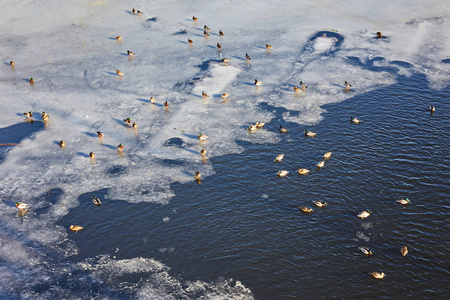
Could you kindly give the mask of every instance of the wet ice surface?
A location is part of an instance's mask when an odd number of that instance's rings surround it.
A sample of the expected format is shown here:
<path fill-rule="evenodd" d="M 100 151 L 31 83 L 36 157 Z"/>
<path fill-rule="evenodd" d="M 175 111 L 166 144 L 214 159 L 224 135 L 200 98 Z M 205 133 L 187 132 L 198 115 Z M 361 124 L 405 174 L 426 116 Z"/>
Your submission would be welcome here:
<path fill-rule="evenodd" d="M 288 2 L 283 4 L 237 3 L 197 3 L 195 9 L 185 2 L 157 3 L 130 3 L 99 1 L 58 3 L 51 1 L 40 3 L 25 1 L 20 3 L 6 2 L 2 4 L 0 40 L 0 91 L 3 99 L 0 127 L 5 128 L 24 121 L 22 112 L 33 111 L 35 120 L 41 124 L 40 112 L 45 111 L 51 116 L 47 126 L 33 135 L 13 136 L 22 144 L 2 153 L 0 193 L 1 201 L 2 248 L 0 256 L 7 263 L 2 268 L 2 292 L 32 297 L 49 278 L 68 278 L 49 267 L 40 266 L 54 264 L 57 257 L 68 257 L 78 252 L 65 230 L 54 222 L 69 213 L 70 209 L 79 206 L 78 195 L 106 188 L 105 200 L 121 200 L 136 204 L 143 202 L 167 204 L 174 195 L 170 184 L 192 182 L 195 171 L 201 171 L 203 179 L 216 173 L 210 158 L 244 151 L 238 140 L 258 144 L 275 144 L 281 141 L 276 128 L 281 124 L 290 123 L 311 125 L 321 121 L 322 105 L 341 101 L 395 83 L 398 75 L 425 74 L 430 88 L 440 90 L 448 85 L 449 64 L 445 63 L 450 45 L 448 34 L 448 16 L 441 14 L 449 9 L 448 4 L 434 0 L 425 7 L 420 0 L 382 11 L 376 8 L 393 3 L 375 1 L 368 3 L 330 1 L 320 5 L 313 1 L 302 4 L 304 13 L 300 19 L 297 4 Z M 32 207 L 23 222 L 17 222 L 16 200 L 27 203 Z M 266 122 L 266 128 L 250 134 L 245 128 L 257 121 Z M 160 292 L 157 287 L 141 283 L 139 293 Z M 301 80 L 308 84 L 307 92 L 294 93 L 293 88 Z M 126 126 L 122 120 L 129 116 L 139 127 L 135 130 Z M 131 273 L 138 272 L 132 261 L 120 261 Z M 353 85 L 352 93 L 343 93 L 345 80 Z M 206 23 L 211 29 L 211 36 L 203 38 L 203 27 Z M 133 5 L 144 12 L 143 16 L 131 15 Z M 72 291 L 48 290 L 44 297 Z M 199 133 L 209 135 L 208 141 L 201 142 L 196 138 Z M 17 274 L 17 265 L 28 269 L 22 277 Z M 122 156 L 115 148 L 121 142 L 125 146 Z M 199 154 L 204 147 L 207 151 L 206 163 Z M 385 38 L 377 40 L 375 31 L 382 31 Z M 259 88 L 252 83 L 256 79 L 265 83 Z M 231 94 L 226 100 L 219 98 L 225 91 Z M 105 136 L 101 141 L 95 134 L 101 130 Z M 96 153 L 95 163 L 90 160 L 89 152 Z M 128 57 L 127 50 L 135 51 L 136 57 Z M 169 101 L 169 112 L 162 107 L 165 101 Z M 201 20 L 195 23 L 191 20 L 193 13 Z M 58 146 L 60 139 L 66 142 L 65 149 Z M 225 37 L 218 37 L 218 29 L 224 30 Z M 34 86 L 27 83 L 30 76 L 35 79 Z M 111 289 L 121 290 L 115 283 L 110 283 Z M 211 96 L 202 100 L 202 90 Z M 149 103 L 150 96 L 155 96 L 156 104 Z M 124 73 L 123 77 L 116 75 L 116 68 Z M 272 51 L 265 48 L 265 43 L 273 45 Z M 230 58 L 228 65 L 221 62 L 223 58 Z M 223 45 L 220 51 L 215 46 L 218 41 Z M 25 284 L 24 292 L 15 283 Z M 13 69 L 9 64 L 10 59 L 16 61 Z M 246 62 L 245 52 L 253 58 Z M 187 42 L 188 37 L 194 41 L 191 47 Z M 106 265 L 114 267 L 115 262 L 108 261 Z M 231 285 L 240 293 L 240 285 Z M 122 40 L 113 39 L 119 35 L 124 36 Z M 78 268 L 68 264 L 69 270 Z M 152 268 L 145 272 L 156 273 Z M 58 190 L 63 192 L 48 196 Z"/>

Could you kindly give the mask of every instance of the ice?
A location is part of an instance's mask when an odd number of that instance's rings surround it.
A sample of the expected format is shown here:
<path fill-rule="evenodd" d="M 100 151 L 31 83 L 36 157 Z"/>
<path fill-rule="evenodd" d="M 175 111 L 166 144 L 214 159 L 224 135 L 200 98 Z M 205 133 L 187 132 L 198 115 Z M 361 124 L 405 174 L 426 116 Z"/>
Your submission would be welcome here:
<path fill-rule="evenodd" d="M 194 172 L 201 171 L 203 179 L 216 174 L 210 158 L 244 151 L 237 141 L 275 145 L 280 141 L 276 126 L 270 123 L 275 116 L 273 109 L 265 110 L 263 104 L 288 110 L 282 114 L 283 121 L 311 125 L 322 120 L 322 105 L 342 101 L 396 83 L 396 76 L 410 76 L 413 72 L 425 74 L 431 89 L 442 89 L 449 85 L 450 64 L 446 62 L 450 45 L 448 26 L 450 3 L 442 0 L 418 1 L 314 1 L 271 3 L 233 1 L 227 4 L 200 0 L 194 4 L 184 1 L 160 2 L 86 1 L 25 1 L 3 1 L 0 13 L 0 92 L 2 96 L 1 128 L 25 121 L 22 112 L 33 111 L 36 122 L 41 122 L 40 113 L 45 110 L 51 118 L 44 128 L 12 149 L 1 163 L 0 201 L 0 259 L 7 265 L 0 268 L 0 290 L 2 294 L 20 294 L 26 298 L 36 298 L 33 287 L 50 278 L 65 279 L 74 286 L 85 288 L 84 281 L 101 279 L 117 290 L 136 287 L 138 298 L 195 298 L 199 295 L 206 298 L 251 298 L 251 293 L 240 284 L 229 279 L 220 285 L 202 282 L 183 282 L 170 276 L 167 267 L 155 261 L 142 258 L 118 261 L 102 257 L 90 267 L 56 264 L 56 268 L 83 269 L 88 273 L 72 280 L 63 272 L 54 271 L 47 265 L 55 265 L 54 257 L 74 256 L 78 250 L 64 229 L 54 223 L 78 204 L 78 195 L 107 188 L 106 199 L 167 204 L 174 195 L 170 187 L 173 182 L 185 183 L 194 180 Z M 110 273 L 145 272 L 150 274 L 139 283 L 125 283 L 121 287 L 106 277 Z M 43 298 L 69 297 L 73 290 L 57 287 L 39 295 Z M 30 203 L 30 211 L 20 218 L 13 203 L 17 201 Z M 44 196 L 51 189 L 62 190 L 55 203 L 48 203 Z M 245 129 L 256 121 L 265 122 L 267 127 L 252 134 Z M 294 93 L 293 88 L 301 79 L 308 87 L 306 92 Z M 122 120 L 129 116 L 139 125 L 136 130 L 126 127 Z M 343 92 L 345 80 L 352 84 L 352 93 Z M 143 11 L 144 16 L 131 15 L 132 6 Z M 203 37 L 204 24 L 211 28 L 211 37 Z M 196 139 L 200 132 L 210 137 L 205 143 Z M 200 157 L 201 148 L 208 150 L 206 164 Z M 115 148 L 120 142 L 125 146 L 122 155 Z M 227 101 L 219 98 L 224 91 L 231 94 Z M 258 88 L 252 83 L 256 78 L 265 84 Z M 201 19 L 197 25 L 191 20 L 193 13 Z M 57 145 L 60 140 L 67 142 L 64 150 Z M 169 112 L 163 109 L 164 101 L 169 101 Z M 101 141 L 95 131 L 102 131 L 105 136 Z M 128 57 L 127 50 L 135 51 L 136 57 Z M 383 32 L 383 39 L 376 38 L 376 31 Z M 116 68 L 124 73 L 123 78 L 115 74 Z M 96 154 L 95 162 L 89 158 L 90 151 Z M 149 103 L 150 96 L 156 97 L 156 104 Z M 357 238 L 370 239 L 358 231 Z M 211 96 L 202 100 L 202 90 Z M 28 83 L 30 76 L 36 80 L 33 86 Z M 222 63 L 222 58 L 230 58 L 229 64 Z M 216 48 L 217 41 L 223 45 L 220 51 Z M 273 46 L 272 51 L 265 48 L 265 43 Z M 154 283 L 146 282 L 148 278 L 157 279 Z M 14 69 L 8 64 L 12 59 L 15 63 Z M 194 41 L 191 47 L 187 41 L 188 37 Z M 246 62 L 246 52 L 253 58 Z M 226 34 L 218 37 L 219 28 Z M 88 298 L 87 293 L 77 297 Z M 27 268 L 22 274 L 19 267 Z"/>

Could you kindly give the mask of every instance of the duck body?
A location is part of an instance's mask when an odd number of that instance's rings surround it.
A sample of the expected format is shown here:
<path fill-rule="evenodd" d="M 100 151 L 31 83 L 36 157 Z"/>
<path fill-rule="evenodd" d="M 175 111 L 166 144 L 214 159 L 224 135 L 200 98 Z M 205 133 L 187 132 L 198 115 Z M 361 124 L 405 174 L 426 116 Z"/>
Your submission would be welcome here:
<path fill-rule="evenodd" d="M 223 93 L 221 97 L 221 98 L 226 99 L 229 95 L 230 97 L 230 93 Z"/>
<path fill-rule="evenodd" d="M 45 112 L 42 112 L 42 118 L 45 122 L 46 121 L 49 119 L 49 115 Z"/>
<path fill-rule="evenodd" d="M 202 141 L 206 140 L 208 137 L 207 135 L 201 133 L 198 135 L 198 139 Z"/>
<path fill-rule="evenodd" d="M 254 82 L 254 83 L 256 86 L 260 86 L 264 84 L 262 82 L 257 80 L 256 78 Z"/>
<path fill-rule="evenodd" d="M 408 253 L 408 249 L 406 245 L 402 247 L 400 251 L 403 257 L 407 255 Z"/>
<path fill-rule="evenodd" d="M 284 154 L 280 154 L 275 158 L 275 162 L 281 162 L 283 160 L 284 156 Z"/>
<path fill-rule="evenodd" d="M 266 49 L 272 49 L 272 46 L 268 44 L 264 45 L 266 46 Z"/>
<path fill-rule="evenodd" d="M 279 130 L 281 133 L 289 133 L 288 129 L 280 125 Z"/>
<path fill-rule="evenodd" d="M 320 161 L 322 162 L 317 163 L 317 167 L 320 168 L 324 167 L 325 161 Z"/>
<path fill-rule="evenodd" d="M 123 76 L 125 74 L 123 72 L 117 69 L 116 70 L 116 74 L 120 76 Z"/>
<path fill-rule="evenodd" d="M 245 54 L 247 60 L 251 60 L 251 58 L 246 52 L 246 56 Z"/>
<path fill-rule="evenodd" d="M 20 211 L 24 211 L 22 210 L 27 209 L 29 205 L 25 203 L 16 202 L 15 205 L 18 209 L 19 208 Z"/>
<path fill-rule="evenodd" d="M 72 231 L 77 232 L 83 229 L 83 227 L 78 225 L 70 225 L 69 229 Z"/>
<path fill-rule="evenodd" d="M 373 254 L 371 250 L 369 248 L 365 247 L 361 247 L 363 246 L 359 247 L 359 250 L 364 254 L 369 256 Z"/>
<path fill-rule="evenodd" d="M 192 17 L 193 21 L 198 21 L 198 18 L 194 16 Z"/>
<path fill-rule="evenodd" d="M 363 211 L 361 212 L 357 215 L 359 218 L 364 219 L 370 216 L 372 212 L 370 211 Z"/>
<path fill-rule="evenodd" d="M 31 84 L 34 84 L 34 79 L 31 77 L 29 80 L 30 85 Z"/>
<path fill-rule="evenodd" d="M 327 203 L 325 202 L 313 200 L 314 201 L 312 201 L 315 206 L 319 207 L 323 207 L 327 206 Z"/>
<path fill-rule="evenodd" d="M 229 63 L 230 59 L 228 58 L 223 58 L 221 61 L 225 64 Z"/>
<path fill-rule="evenodd" d="M 285 170 L 281 170 L 277 172 L 277 176 L 282 177 L 284 177 L 288 175 L 289 173 L 289 171 Z"/>
<path fill-rule="evenodd" d="M 329 159 L 331 157 L 332 153 L 333 152 L 328 152 L 326 153 L 325 153 L 323 157 L 325 158 L 323 159 Z"/>
<path fill-rule="evenodd" d="M 344 84 L 344 89 L 346 92 L 350 91 L 350 90 L 352 86 L 353 85 L 349 84 L 346 80 Z"/>
<path fill-rule="evenodd" d="M 222 30 L 219 30 L 219 36 L 224 36 L 224 34 Z"/>
<path fill-rule="evenodd" d="M 14 61 L 10 61 L 10 65 L 13 66 L 15 65 Z"/>
<path fill-rule="evenodd" d="M 304 175 L 305 175 L 309 173 L 309 170 L 304 168 L 300 168 L 298 171 L 299 174 Z"/>
<path fill-rule="evenodd" d="M 384 272 L 372 272 L 368 274 L 377 279 L 382 279 L 386 276 Z"/>
<path fill-rule="evenodd" d="M 101 131 L 97 131 L 97 134 L 99 138 L 103 138 L 104 135 L 103 134 Z"/>
<path fill-rule="evenodd" d="M 117 40 L 120 40 L 124 38 L 121 36 L 115 36 L 116 41 Z"/>
<path fill-rule="evenodd" d="M 93 204 L 97 206 L 100 206 L 102 203 L 99 198 L 98 198 L 94 196 L 93 195 L 92 200 Z"/>
<path fill-rule="evenodd" d="M 191 46 L 193 43 L 193 41 L 192 40 L 188 38 L 188 42 Z"/>
<path fill-rule="evenodd" d="M 248 128 L 249 131 L 256 131 L 257 130 L 257 126 L 255 125 L 250 125 Z"/>
<path fill-rule="evenodd" d="M 91 153 L 90 151 L 89 156 L 91 159 L 95 159 L 95 155 L 92 151 Z"/>
<path fill-rule="evenodd" d="M 30 112 L 26 112 L 22 114 L 29 119 L 33 116 L 33 114 L 30 110 Z"/>
<path fill-rule="evenodd" d="M 63 148 L 65 147 L 65 141 L 61 140 L 59 143 L 59 146 Z"/>
<path fill-rule="evenodd" d="M 435 107 L 431 105 L 430 105 L 429 109 L 432 113 L 433 112 L 435 111 Z"/>
<path fill-rule="evenodd" d="M 155 104 L 156 101 L 154 97 L 152 96 L 150 99 L 150 103 Z"/>
<path fill-rule="evenodd" d="M 117 147 L 116 147 L 118 151 L 122 151 L 124 147 L 124 145 L 120 143 Z"/>
<path fill-rule="evenodd" d="M 206 149 L 203 148 L 200 152 L 201 156 L 203 156 L 203 158 L 206 154 Z"/>
<path fill-rule="evenodd" d="M 127 50 L 128 57 L 129 56 L 135 56 L 135 53 L 129 50 Z"/>
<path fill-rule="evenodd" d="M 301 91 L 301 89 L 299 87 L 295 86 L 294 86 L 293 90 L 295 91 L 293 92 L 297 92 L 296 93 Z"/>
<path fill-rule="evenodd" d="M 265 123 L 263 122 L 256 122 L 255 125 L 257 128 L 263 128 L 265 125 Z"/>
<path fill-rule="evenodd" d="M 404 199 L 396 200 L 396 202 L 402 204 L 402 205 L 406 205 L 410 203 L 410 200 L 408 198 Z"/>
<path fill-rule="evenodd" d="M 217 45 L 216 45 L 218 49 L 221 49 L 222 47 L 220 43 L 218 42 L 217 41 Z"/>
<path fill-rule="evenodd" d="M 305 134 L 305 136 L 312 137 L 313 137 L 317 134 L 316 133 L 308 130 L 304 130 Z"/>
<path fill-rule="evenodd" d="M 135 122 L 133 122 L 132 127 L 133 129 L 137 129 L 137 123 Z"/>
<path fill-rule="evenodd" d="M 298 209 L 304 213 L 309 213 L 313 212 L 313 209 L 308 207 L 302 206 L 298 207 Z"/>
<path fill-rule="evenodd" d="M 351 116 L 351 122 L 356 124 L 360 123 L 360 120 L 355 117 Z"/>
<path fill-rule="evenodd" d="M 126 125 L 130 125 L 131 123 L 131 117 L 128 117 L 123 120 L 126 124 Z"/>
<path fill-rule="evenodd" d="M 202 91 L 202 95 L 203 99 L 205 99 L 209 97 L 209 96 L 206 92 Z"/>

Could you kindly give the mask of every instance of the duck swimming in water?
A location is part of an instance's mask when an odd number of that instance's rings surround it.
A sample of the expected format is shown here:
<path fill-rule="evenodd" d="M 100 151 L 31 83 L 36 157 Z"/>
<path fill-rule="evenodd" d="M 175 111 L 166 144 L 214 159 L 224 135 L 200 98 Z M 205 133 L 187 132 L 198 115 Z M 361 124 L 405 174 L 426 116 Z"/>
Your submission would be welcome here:
<path fill-rule="evenodd" d="M 369 211 L 364 211 L 360 212 L 357 216 L 362 219 L 364 219 L 371 215 L 372 212 L 368 210 Z"/>
<path fill-rule="evenodd" d="M 92 201 L 96 206 L 100 206 L 102 203 L 99 198 L 98 198 L 94 196 L 92 197 Z"/>
<path fill-rule="evenodd" d="M 309 170 L 304 168 L 300 168 L 298 171 L 299 174 L 304 175 L 305 175 L 309 173 Z"/>
<path fill-rule="evenodd" d="M 312 137 L 313 137 L 317 134 L 316 133 L 308 130 L 304 130 L 305 136 Z"/>
<path fill-rule="evenodd" d="M 284 158 L 284 154 L 279 154 L 275 159 L 274 161 L 277 162 L 281 162 L 283 159 Z"/>
<path fill-rule="evenodd" d="M 408 253 L 408 249 L 406 245 L 402 247 L 400 251 L 403 257 L 407 255 Z"/>
<path fill-rule="evenodd" d="M 356 124 L 360 123 L 360 120 L 355 117 L 351 116 L 351 122 Z"/>
<path fill-rule="evenodd" d="M 263 128 L 265 125 L 265 123 L 263 122 L 256 122 L 255 125 L 257 128 Z"/>
<path fill-rule="evenodd" d="M 281 133 L 289 133 L 288 129 L 280 125 L 279 130 Z"/>
<path fill-rule="evenodd" d="M 328 205 L 326 204 L 328 203 L 324 202 L 314 200 L 312 201 L 314 205 L 320 207 L 324 207 Z"/>
<path fill-rule="evenodd" d="M 24 211 L 23 210 L 28 208 L 28 204 L 17 202 L 16 201 L 15 205 L 18 209 L 19 208 L 20 211 Z"/>
<path fill-rule="evenodd" d="M 320 168 L 324 167 L 325 161 L 320 161 L 322 162 L 317 163 L 317 167 Z"/>
<path fill-rule="evenodd" d="M 404 199 L 396 200 L 396 202 L 402 204 L 402 205 L 406 205 L 410 203 L 410 200 L 408 198 Z"/>
<path fill-rule="evenodd" d="M 385 273 L 381 272 L 382 273 L 378 272 L 372 272 L 368 274 L 377 279 L 382 279 L 386 276 Z"/>
<path fill-rule="evenodd" d="M 256 131 L 257 130 L 257 126 L 255 125 L 250 125 L 247 129 L 250 131 Z"/>
<path fill-rule="evenodd" d="M 308 207 L 302 206 L 298 207 L 298 209 L 304 213 L 309 213 L 313 212 L 313 209 Z"/>
<path fill-rule="evenodd" d="M 277 172 L 277 176 L 282 177 L 284 177 L 288 175 L 289 173 L 289 171 L 285 170 L 281 170 Z"/>
<path fill-rule="evenodd" d="M 429 109 L 431 112 L 435 112 L 435 107 L 431 105 L 430 105 Z"/>
<path fill-rule="evenodd" d="M 361 247 L 363 246 L 359 247 L 359 250 L 364 254 L 369 256 L 373 254 L 371 250 L 369 248 L 365 247 Z"/>
<path fill-rule="evenodd" d="M 323 157 L 325 158 L 323 159 L 329 159 L 331 157 L 332 153 L 333 152 L 328 152 L 326 153 L 325 153 Z"/>
<path fill-rule="evenodd" d="M 201 180 L 201 172 L 198 171 L 194 173 L 196 181 L 197 180 Z"/>
<path fill-rule="evenodd" d="M 83 227 L 78 225 L 70 225 L 69 229 L 72 231 L 77 232 L 83 229 Z"/>

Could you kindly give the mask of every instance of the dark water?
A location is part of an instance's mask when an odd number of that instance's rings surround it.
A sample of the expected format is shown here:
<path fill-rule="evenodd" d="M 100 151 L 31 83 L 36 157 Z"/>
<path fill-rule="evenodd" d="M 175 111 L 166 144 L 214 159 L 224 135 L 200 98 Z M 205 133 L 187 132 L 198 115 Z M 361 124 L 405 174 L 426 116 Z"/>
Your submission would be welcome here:
<path fill-rule="evenodd" d="M 118 259 L 138 257 L 154 258 L 171 268 L 170 274 L 183 280 L 215 282 L 219 278 L 233 278 L 249 288 L 257 299 L 356 298 L 424 298 L 443 299 L 448 295 L 449 261 L 446 251 L 449 246 L 449 223 L 448 218 L 449 174 L 450 88 L 440 91 L 427 90 L 425 76 L 415 75 L 411 77 L 400 77 L 397 84 L 358 96 L 337 104 L 326 105 L 322 121 L 310 127 L 273 120 L 266 128 L 275 132 L 280 124 L 288 127 L 291 133 L 282 135 L 282 142 L 274 145 L 255 145 L 242 142 L 246 150 L 240 154 L 211 158 L 216 174 L 203 179 L 201 183 L 172 184 L 176 196 L 166 205 L 105 200 L 101 207 L 93 207 L 91 200 L 93 194 L 103 199 L 105 190 L 79 196 L 80 204 L 57 223 L 67 228 L 72 223 L 82 224 L 85 228 L 81 234 L 70 234 L 80 251 L 78 255 L 68 259 L 76 262 L 102 254 L 114 255 Z M 334 152 L 321 170 L 314 167 L 328 150 Z M 368 258 L 358 251 L 359 246 L 370 247 L 375 254 Z M 366 208 L 374 213 L 369 218 L 361 220 L 355 216 Z M 297 208 L 300 204 L 315 208 L 313 214 L 303 214 Z M 379 280 L 369 277 L 368 272 L 386 272 L 386 278 Z M 276 172 L 282 168 L 292 172 L 285 178 L 277 178 Z M 327 201 L 328 208 L 313 207 L 312 200 Z M 317 137 L 308 138 L 303 135 L 305 128 L 317 132 Z M 304 176 L 295 173 L 299 167 L 310 169 L 311 174 Z M 408 197 L 412 204 L 401 206 L 395 200 Z M 400 255 L 400 247 L 408 245 L 409 253 L 405 258 Z M 283 161 L 275 164 L 274 159 L 280 153 L 286 154 Z M 349 116 L 357 116 L 361 124 L 352 124 Z M 433 115 L 427 109 L 431 103 L 437 108 Z M 268 109 L 282 110 L 262 105 Z"/>

